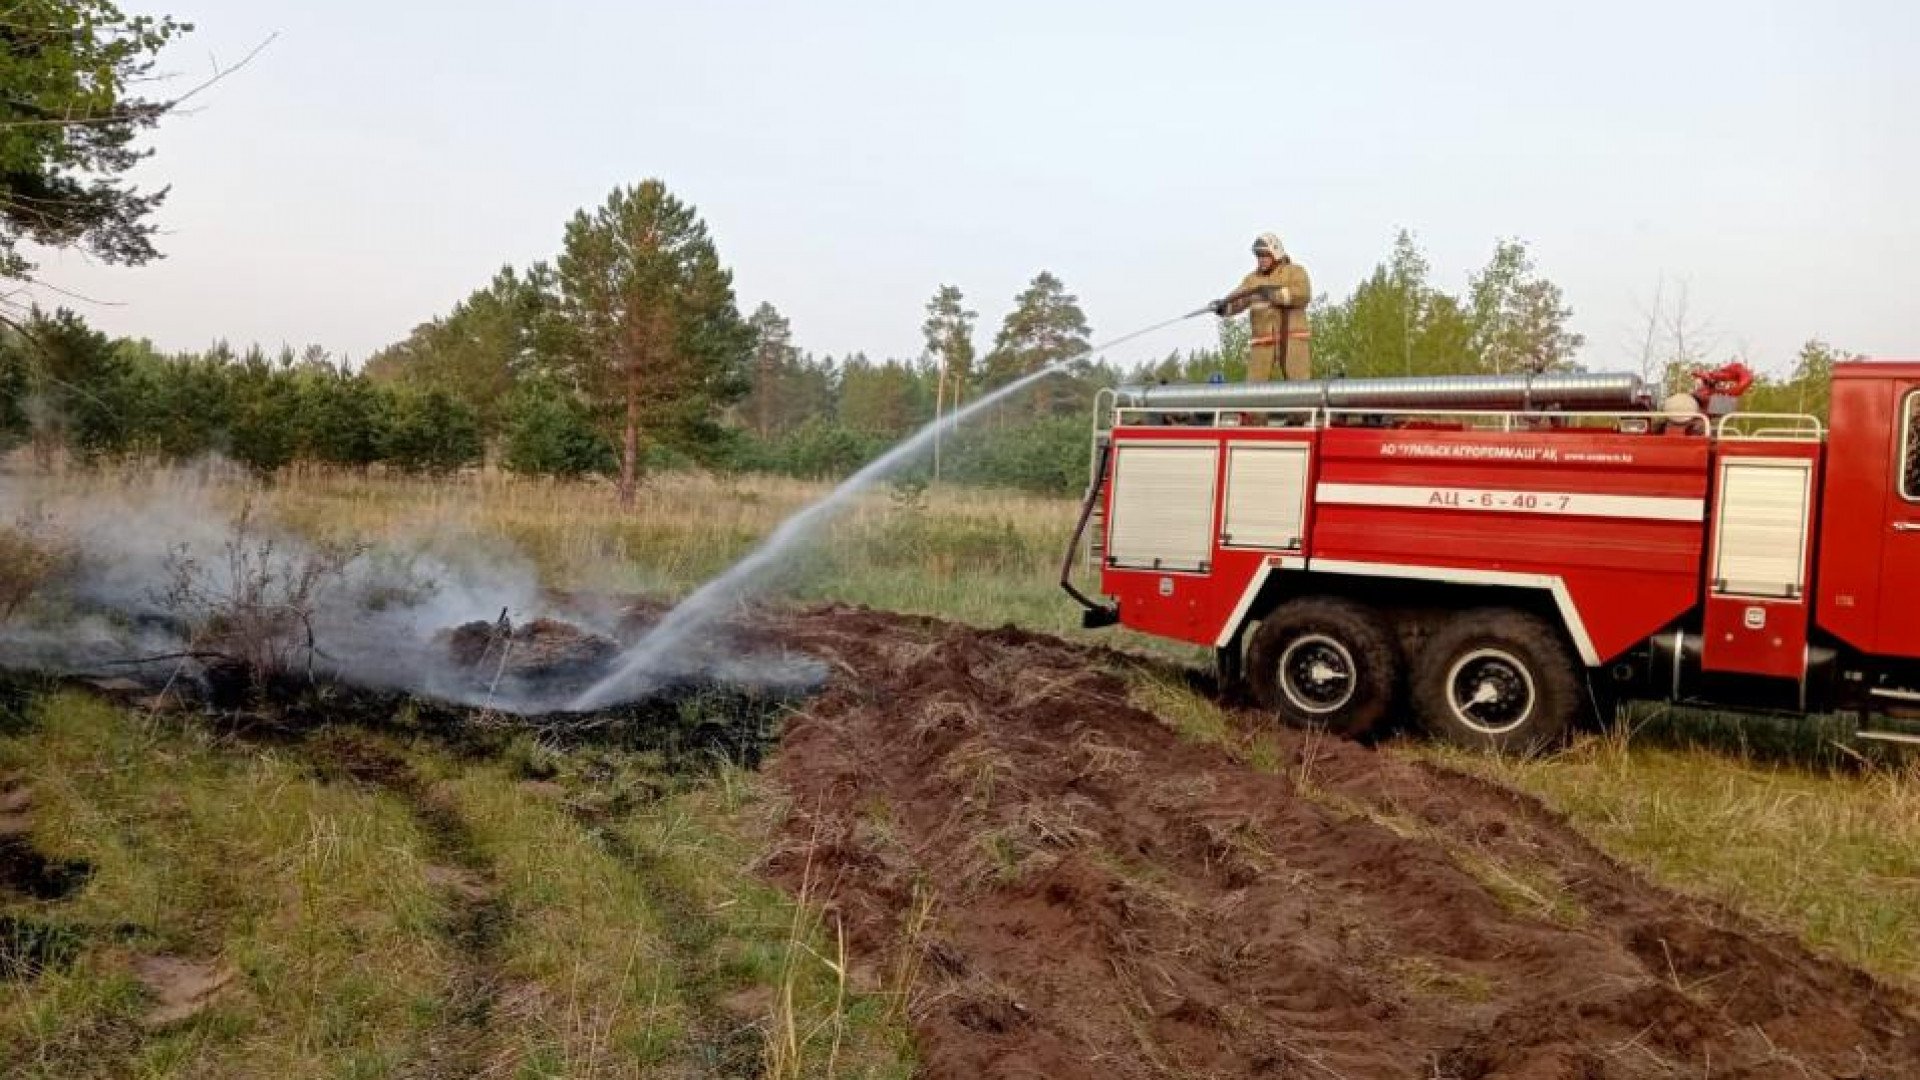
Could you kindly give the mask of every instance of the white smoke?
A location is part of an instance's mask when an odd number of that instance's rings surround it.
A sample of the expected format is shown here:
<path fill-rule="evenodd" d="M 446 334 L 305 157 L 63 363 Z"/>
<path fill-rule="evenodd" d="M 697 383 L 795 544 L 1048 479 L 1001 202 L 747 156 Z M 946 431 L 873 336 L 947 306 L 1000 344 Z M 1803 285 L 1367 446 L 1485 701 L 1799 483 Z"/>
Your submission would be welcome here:
<path fill-rule="evenodd" d="M 243 472 L 212 462 L 192 467 L 144 472 L 109 488 L 95 478 L 76 491 L 70 486 L 32 487 L 0 475 L 0 526 L 30 521 L 32 534 L 74 555 L 73 562 L 0 626 L 0 667 L 70 675 L 137 675 L 193 668 L 194 628 L 209 612 L 180 600 L 180 584 L 190 580 L 201 593 L 230 596 L 244 584 L 235 577 L 293 579 L 313 560 L 328 561 L 332 548 L 278 526 L 255 511 L 242 516 L 249 494 L 260 494 Z M 414 535 L 384 536 L 323 576 L 306 606 L 314 648 L 300 657 L 315 673 L 358 686 L 420 695 L 507 712 L 538 713 L 560 710 L 582 687 L 490 678 L 457 662 L 444 635 L 462 624 L 552 618 L 617 641 L 624 612 L 611 602 L 564 602 L 543 590 L 535 566 L 504 542 L 425 523 Z M 793 686 L 818 681 L 812 662 L 740 655 L 731 649 L 693 674 L 757 685 Z"/>

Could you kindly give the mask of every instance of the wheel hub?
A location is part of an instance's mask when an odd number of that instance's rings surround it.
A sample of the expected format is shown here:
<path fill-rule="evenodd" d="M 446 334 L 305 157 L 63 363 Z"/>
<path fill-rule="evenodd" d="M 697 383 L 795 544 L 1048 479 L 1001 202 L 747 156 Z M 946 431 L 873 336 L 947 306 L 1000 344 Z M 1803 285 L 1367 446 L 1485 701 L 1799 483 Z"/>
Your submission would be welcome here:
<path fill-rule="evenodd" d="M 1532 674 L 1525 663 L 1509 651 L 1488 648 L 1472 651 L 1455 662 L 1448 675 L 1449 705 L 1462 724 L 1484 735 L 1501 735 L 1516 730 L 1532 718 L 1537 700 L 1537 693 Z"/>
<path fill-rule="evenodd" d="M 1282 692 L 1293 706 L 1305 713 L 1318 715 L 1334 712 L 1346 706 L 1353 698 L 1357 689 L 1357 667 L 1351 653 L 1343 643 L 1327 635 L 1309 634 L 1290 643 L 1280 658 L 1279 682 Z"/>

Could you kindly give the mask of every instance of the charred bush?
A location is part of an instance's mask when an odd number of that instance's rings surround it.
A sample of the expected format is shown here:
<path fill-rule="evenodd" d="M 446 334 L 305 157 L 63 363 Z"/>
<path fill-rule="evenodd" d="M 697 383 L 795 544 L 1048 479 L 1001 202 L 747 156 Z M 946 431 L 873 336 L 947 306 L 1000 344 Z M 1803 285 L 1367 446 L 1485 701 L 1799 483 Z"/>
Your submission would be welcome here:
<path fill-rule="evenodd" d="M 257 691 L 286 676 L 302 673 L 310 679 L 318 651 L 313 620 L 324 593 L 345 583 L 347 567 L 365 551 L 361 545 L 329 545 L 287 548 L 259 529 L 249 505 L 242 508 L 223 547 L 224 559 L 212 564 L 196 556 L 184 545 L 172 550 L 165 561 L 167 584 L 156 600 L 190 626 L 189 649 L 202 659 L 214 697 L 225 700 L 241 685 Z"/>
<path fill-rule="evenodd" d="M 41 588 L 72 565 L 76 559 L 72 550 L 58 539 L 44 523 L 28 519 L 7 527 L 0 527 L 0 623 L 9 619 Z"/>

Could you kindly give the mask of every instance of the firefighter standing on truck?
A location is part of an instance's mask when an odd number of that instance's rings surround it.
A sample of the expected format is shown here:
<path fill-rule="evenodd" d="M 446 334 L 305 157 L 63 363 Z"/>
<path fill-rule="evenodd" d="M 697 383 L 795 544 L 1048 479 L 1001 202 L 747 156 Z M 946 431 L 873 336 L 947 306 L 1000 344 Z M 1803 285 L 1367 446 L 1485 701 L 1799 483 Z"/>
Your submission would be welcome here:
<path fill-rule="evenodd" d="M 1277 234 L 1263 233 L 1252 246 L 1256 267 L 1233 293 L 1211 305 L 1215 315 L 1225 318 L 1250 310 L 1251 333 L 1248 381 L 1268 381 L 1274 378 L 1276 366 L 1285 380 L 1311 379 L 1310 336 L 1307 307 L 1312 292 L 1307 270 L 1290 260 Z"/>

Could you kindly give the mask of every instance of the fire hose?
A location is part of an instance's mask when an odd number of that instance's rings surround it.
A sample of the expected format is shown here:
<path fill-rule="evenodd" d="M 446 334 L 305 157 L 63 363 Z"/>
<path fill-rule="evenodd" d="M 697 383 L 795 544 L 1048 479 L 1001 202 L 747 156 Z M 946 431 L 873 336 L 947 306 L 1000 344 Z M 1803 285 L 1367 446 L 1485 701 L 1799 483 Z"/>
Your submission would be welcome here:
<path fill-rule="evenodd" d="M 1071 581 L 1075 559 L 1092 514 L 1104 489 L 1108 462 L 1112 448 L 1111 441 L 1101 441 L 1094 465 L 1093 479 L 1081 508 L 1061 569 L 1060 586 L 1072 598 L 1083 606 L 1082 626 L 1086 629 L 1097 629 L 1117 624 L 1119 617 L 1117 609 L 1094 601 L 1078 589 Z"/>

